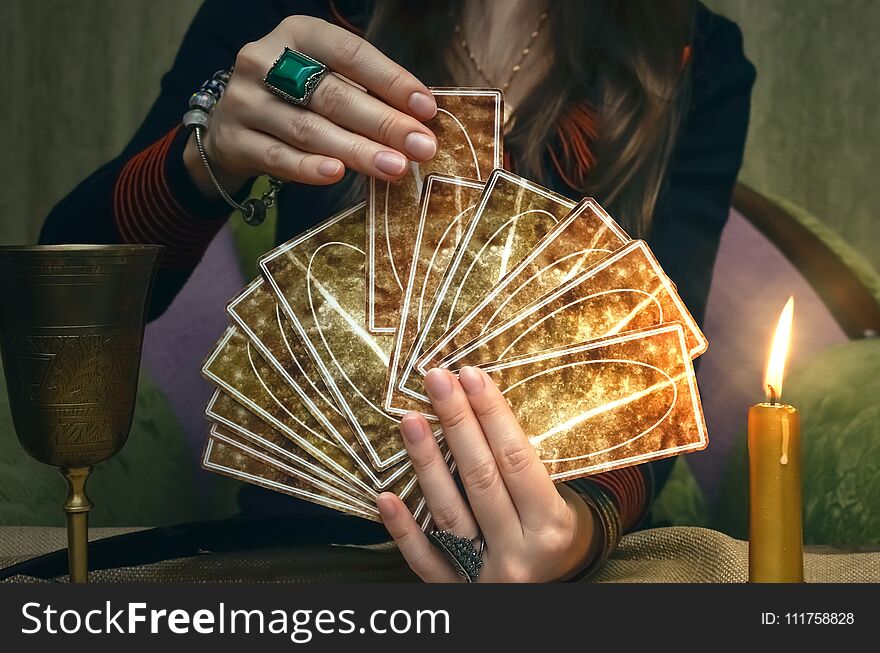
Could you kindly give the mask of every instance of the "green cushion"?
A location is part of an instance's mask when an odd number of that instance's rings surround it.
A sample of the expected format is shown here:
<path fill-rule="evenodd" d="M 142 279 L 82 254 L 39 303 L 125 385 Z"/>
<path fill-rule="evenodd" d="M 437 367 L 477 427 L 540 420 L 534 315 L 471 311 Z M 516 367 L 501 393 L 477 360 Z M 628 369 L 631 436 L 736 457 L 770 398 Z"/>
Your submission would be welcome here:
<path fill-rule="evenodd" d="M 652 527 L 671 526 L 695 526 L 708 527 L 710 522 L 709 515 L 705 499 L 690 469 L 686 456 L 678 456 L 666 483 L 654 502 L 651 509 L 649 522 Z"/>
<path fill-rule="evenodd" d="M 183 432 L 159 389 L 142 369 L 139 385 L 137 409 L 128 442 L 116 457 L 95 467 L 87 485 L 87 491 L 95 506 L 91 513 L 91 524 L 97 526 L 158 526 L 230 514 L 234 509 L 233 491 L 237 485 L 231 482 L 202 488 L 197 483 L 198 470 L 185 446 Z M 55 469 L 34 461 L 20 447 L 11 421 L 4 377 L 0 373 L 0 525 L 45 526 L 63 526 L 64 519 L 60 508 L 66 493 L 65 483 Z"/>
<path fill-rule="evenodd" d="M 804 455 L 804 539 L 806 544 L 852 545 L 880 545 L 880 511 L 876 510 L 880 493 L 880 401 L 880 338 L 848 342 L 822 351 L 806 365 L 790 374 L 784 388 L 785 401 L 800 409 Z M 746 436 L 744 431 L 739 437 L 726 472 L 715 527 L 735 537 L 746 538 L 748 530 L 747 505 L 747 459 Z"/>

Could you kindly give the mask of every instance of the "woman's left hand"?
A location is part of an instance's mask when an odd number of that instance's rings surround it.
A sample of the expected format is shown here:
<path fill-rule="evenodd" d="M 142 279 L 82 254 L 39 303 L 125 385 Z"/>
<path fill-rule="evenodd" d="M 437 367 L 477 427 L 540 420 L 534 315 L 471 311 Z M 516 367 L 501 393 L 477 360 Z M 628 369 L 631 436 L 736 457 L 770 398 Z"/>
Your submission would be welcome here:
<path fill-rule="evenodd" d="M 600 541 L 591 511 L 579 496 L 564 485 L 556 487 L 495 383 L 483 370 L 465 366 L 457 377 L 447 370 L 430 370 L 424 383 L 454 459 L 467 496 L 466 502 L 448 469 L 429 424 L 422 414 L 410 413 L 403 418 L 401 426 L 404 441 L 436 527 L 470 539 L 481 536 L 486 539 L 480 582 L 544 582 L 562 579 L 591 562 Z M 438 548 L 432 545 L 401 500 L 392 493 L 382 493 L 377 502 L 384 523 L 413 571 L 426 582 L 459 582 L 463 581 Z"/>

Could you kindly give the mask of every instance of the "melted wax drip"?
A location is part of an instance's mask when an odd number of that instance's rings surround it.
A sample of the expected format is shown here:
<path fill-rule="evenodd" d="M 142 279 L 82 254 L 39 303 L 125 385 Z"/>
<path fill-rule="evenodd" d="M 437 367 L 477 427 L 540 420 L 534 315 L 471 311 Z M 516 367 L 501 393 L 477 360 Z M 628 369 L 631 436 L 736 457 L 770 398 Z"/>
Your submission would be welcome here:
<path fill-rule="evenodd" d="M 782 453 L 780 459 L 780 464 L 784 466 L 788 464 L 789 433 L 789 418 L 787 414 L 783 414 L 781 417 L 782 443 Z"/>

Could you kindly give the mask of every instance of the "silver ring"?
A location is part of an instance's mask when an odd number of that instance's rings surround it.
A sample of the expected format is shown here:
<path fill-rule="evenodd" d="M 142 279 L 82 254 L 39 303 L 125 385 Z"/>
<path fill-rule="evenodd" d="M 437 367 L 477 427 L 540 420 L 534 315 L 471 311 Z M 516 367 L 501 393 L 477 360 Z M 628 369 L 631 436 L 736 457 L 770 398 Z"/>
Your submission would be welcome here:
<path fill-rule="evenodd" d="M 469 583 L 477 583 L 483 562 L 483 556 L 485 549 L 485 540 L 481 534 L 472 539 L 465 538 L 445 530 L 434 529 L 428 535 L 429 539 L 435 547 L 441 550 L 458 573 Z"/>

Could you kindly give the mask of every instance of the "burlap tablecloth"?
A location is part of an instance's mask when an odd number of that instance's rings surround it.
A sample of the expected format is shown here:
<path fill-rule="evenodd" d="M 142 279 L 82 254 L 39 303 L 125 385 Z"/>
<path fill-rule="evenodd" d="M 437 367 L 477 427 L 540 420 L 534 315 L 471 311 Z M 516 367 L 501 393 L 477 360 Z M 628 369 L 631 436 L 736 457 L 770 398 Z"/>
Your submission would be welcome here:
<path fill-rule="evenodd" d="M 238 582 L 407 581 L 415 579 L 396 550 L 390 545 L 360 546 L 305 546 L 265 549 L 235 553 L 207 554 L 146 565 L 91 572 L 93 582 L 199 582 L 217 581 Z M 708 529 L 684 527 L 672 527 L 643 531 L 626 536 L 615 553 L 592 578 L 592 582 L 695 582 L 738 583 L 747 581 L 747 543 Z M 880 582 L 880 552 L 857 552 L 834 549 L 808 550 L 805 554 L 805 575 L 807 582 Z M 65 546 L 65 530 L 60 528 L 26 528 L 0 527 L 0 567 Z M 96 529 L 91 532 L 92 540 L 137 529 Z M 36 580 L 19 576 L 10 580 L 24 582 Z"/>

